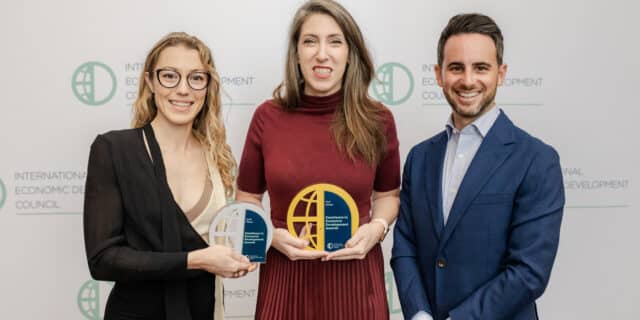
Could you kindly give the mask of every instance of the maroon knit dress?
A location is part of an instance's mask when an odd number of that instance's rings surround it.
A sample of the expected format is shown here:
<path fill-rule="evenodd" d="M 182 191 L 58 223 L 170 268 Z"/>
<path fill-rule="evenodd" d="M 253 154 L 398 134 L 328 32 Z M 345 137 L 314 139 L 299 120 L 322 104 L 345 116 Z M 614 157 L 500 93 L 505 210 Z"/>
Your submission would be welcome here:
<path fill-rule="evenodd" d="M 371 167 L 363 161 L 354 161 L 339 151 L 330 131 L 330 124 L 335 110 L 341 105 L 342 91 L 326 97 L 304 96 L 302 105 L 294 111 L 287 112 L 270 100 L 256 108 L 249 128 L 239 169 L 238 186 L 241 191 L 260 194 L 267 190 L 270 198 L 271 218 L 275 227 L 286 228 L 287 210 L 292 199 L 303 188 L 316 183 L 330 183 L 342 187 L 353 197 L 358 206 L 361 225 L 370 221 L 371 195 L 373 190 L 383 192 L 398 188 L 400 183 L 398 143 L 395 124 L 391 112 L 384 108 L 384 125 L 387 141 L 385 157 L 377 167 Z M 335 261 L 324 262 L 317 260 L 292 261 L 272 247 L 267 254 L 267 263 L 261 266 L 256 313 L 256 319 L 348 319 L 389 319 L 385 287 L 382 249 L 377 243 L 363 260 Z"/>

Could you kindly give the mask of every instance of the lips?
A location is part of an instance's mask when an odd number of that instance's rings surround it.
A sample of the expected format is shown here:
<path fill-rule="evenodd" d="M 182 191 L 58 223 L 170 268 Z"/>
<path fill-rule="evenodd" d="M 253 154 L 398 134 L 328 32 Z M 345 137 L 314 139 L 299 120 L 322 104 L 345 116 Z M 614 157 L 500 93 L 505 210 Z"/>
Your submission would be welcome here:
<path fill-rule="evenodd" d="M 194 102 L 192 101 L 171 100 L 169 100 L 169 101 L 170 103 L 174 108 L 179 110 L 180 111 L 187 111 L 190 109 Z"/>
<path fill-rule="evenodd" d="M 481 93 L 478 91 L 474 91 L 476 92 L 457 92 L 457 94 L 463 98 L 464 98 L 468 99 L 473 98 L 479 95 Z"/>
<path fill-rule="evenodd" d="M 315 66 L 311 69 L 313 70 L 314 77 L 321 79 L 326 79 L 330 77 L 333 70 L 332 68 L 324 66 Z"/>
<path fill-rule="evenodd" d="M 476 98 L 480 96 L 481 92 L 481 91 L 478 90 L 474 91 L 461 91 L 455 90 L 457 91 L 454 91 L 456 95 L 461 102 L 473 102 Z"/>

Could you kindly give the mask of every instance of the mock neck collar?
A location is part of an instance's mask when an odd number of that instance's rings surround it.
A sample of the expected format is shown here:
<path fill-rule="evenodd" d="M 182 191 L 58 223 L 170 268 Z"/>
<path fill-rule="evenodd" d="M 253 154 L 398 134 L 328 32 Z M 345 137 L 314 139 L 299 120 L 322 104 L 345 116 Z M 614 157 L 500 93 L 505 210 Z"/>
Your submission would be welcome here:
<path fill-rule="evenodd" d="M 343 90 L 336 91 L 337 92 L 327 96 L 311 96 L 302 94 L 301 101 L 300 107 L 296 108 L 296 111 L 307 113 L 314 113 L 318 114 L 333 113 L 341 104 L 343 100 Z"/>

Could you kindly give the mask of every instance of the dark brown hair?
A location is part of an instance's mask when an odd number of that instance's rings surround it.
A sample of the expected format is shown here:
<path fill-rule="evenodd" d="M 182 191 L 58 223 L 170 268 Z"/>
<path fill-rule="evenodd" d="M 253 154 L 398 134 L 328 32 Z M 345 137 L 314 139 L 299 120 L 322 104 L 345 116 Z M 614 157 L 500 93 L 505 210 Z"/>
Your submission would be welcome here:
<path fill-rule="evenodd" d="M 504 47 L 503 40 L 503 36 L 500 29 L 494 21 L 488 16 L 476 13 L 469 14 L 459 14 L 452 17 L 442 32 L 439 39 L 437 52 L 438 58 L 438 64 L 442 65 L 444 58 L 444 47 L 447 41 L 450 37 L 458 34 L 471 33 L 475 33 L 485 35 L 491 38 L 495 45 L 498 65 L 502 65 L 503 59 L 503 53 Z"/>

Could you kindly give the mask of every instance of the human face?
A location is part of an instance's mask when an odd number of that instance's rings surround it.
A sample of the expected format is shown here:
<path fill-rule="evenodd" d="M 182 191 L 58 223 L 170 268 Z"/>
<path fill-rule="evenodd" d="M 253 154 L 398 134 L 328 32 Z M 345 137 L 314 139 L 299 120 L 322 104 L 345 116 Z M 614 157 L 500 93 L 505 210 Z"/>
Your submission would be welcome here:
<path fill-rule="evenodd" d="M 495 97 L 498 85 L 502 85 L 507 68 L 506 64 L 498 65 L 495 45 L 490 36 L 474 33 L 465 33 L 452 36 L 446 41 L 443 52 L 443 63 L 434 67 L 438 84 L 442 88 L 443 92 L 453 111 L 453 121 L 456 128 L 461 129 L 472 122 L 490 109 L 495 106 Z"/>
<path fill-rule="evenodd" d="M 180 126 L 192 124 L 195 118 L 202 108 L 207 94 L 207 89 L 195 90 L 191 88 L 187 80 L 189 76 L 197 75 L 197 72 L 207 72 L 207 68 L 201 62 L 199 54 L 197 50 L 178 45 L 179 46 L 167 47 L 161 52 L 155 65 L 153 73 L 145 72 L 145 79 L 148 86 L 154 94 L 155 103 L 158 110 L 157 118 L 161 121 Z M 172 70 L 180 74 L 180 81 L 173 88 L 168 88 L 164 86 L 159 82 L 158 77 L 165 75 L 162 71 L 158 74 L 157 70 Z M 173 81 L 174 79 L 165 79 Z"/>
<path fill-rule="evenodd" d="M 311 14 L 301 26 L 300 35 L 297 45 L 297 57 L 300 69 L 305 82 L 304 89 L 304 94 L 314 96 L 325 96 L 330 95 L 340 90 L 348 59 L 349 49 L 344 34 L 334 19 L 328 15 L 324 14 Z"/>

